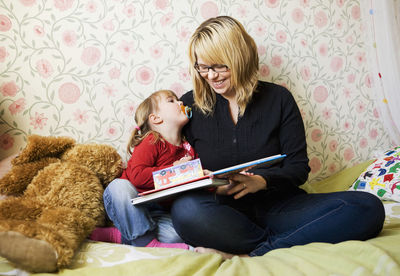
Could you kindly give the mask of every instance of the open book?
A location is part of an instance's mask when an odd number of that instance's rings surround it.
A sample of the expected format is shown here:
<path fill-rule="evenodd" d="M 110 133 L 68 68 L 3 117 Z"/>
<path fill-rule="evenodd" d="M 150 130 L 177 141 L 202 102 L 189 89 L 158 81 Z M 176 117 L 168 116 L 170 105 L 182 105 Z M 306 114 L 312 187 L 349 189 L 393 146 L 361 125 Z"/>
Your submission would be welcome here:
<path fill-rule="evenodd" d="M 132 204 L 137 205 L 152 201 L 164 199 L 175 194 L 195 189 L 213 187 L 229 184 L 228 179 L 229 175 L 245 171 L 259 167 L 268 167 L 272 165 L 281 161 L 287 155 L 277 155 L 255 160 L 230 167 L 223 169 L 211 172 L 210 174 L 192 179 L 184 182 L 144 192 L 138 194 L 138 197 L 132 199 Z"/>

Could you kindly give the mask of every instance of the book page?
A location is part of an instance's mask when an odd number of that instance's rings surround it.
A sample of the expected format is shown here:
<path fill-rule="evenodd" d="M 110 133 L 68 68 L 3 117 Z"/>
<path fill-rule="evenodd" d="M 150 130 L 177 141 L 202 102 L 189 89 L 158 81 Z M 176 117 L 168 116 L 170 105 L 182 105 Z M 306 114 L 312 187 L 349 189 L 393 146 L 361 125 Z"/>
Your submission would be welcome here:
<path fill-rule="evenodd" d="M 212 175 L 214 175 L 219 178 L 225 178 L 232 174 L 238 173 L 259 167 L 268 165 L 269 166 L 281 161 L 287 155 L 283 155 L 279 154 L 272 156 L 255 160 L 237 165 L 223 169 L 212 172 Z"/>

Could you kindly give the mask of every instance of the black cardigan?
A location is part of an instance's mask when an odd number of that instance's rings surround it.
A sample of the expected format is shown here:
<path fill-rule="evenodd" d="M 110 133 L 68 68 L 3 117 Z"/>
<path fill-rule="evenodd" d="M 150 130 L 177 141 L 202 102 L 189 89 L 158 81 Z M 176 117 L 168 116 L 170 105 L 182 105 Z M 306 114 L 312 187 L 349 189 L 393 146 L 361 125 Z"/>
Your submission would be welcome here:
<path fill-rule="evenodd" d="M 186 92 L 181 99 L 185 105 L 193 107 L 193 115 L 189 122 L 184 128 L 184 133 L 189 142 L 195 149 L 200 157 L 203 168 L 213 171 L 241 163 L 277 154 L 286 154 L 284 161 L 277 165 L 269 168 L 260 168 L 252 170 L 255 174 L 263 176 L 267 181 L 267 189 L 271 192 L 275 191 L 281 194 L 290 194 L 302 192 L 298 186 L 304 183 L 307 179 L 310 169 L 308 165 L 307 148 L 303 121 L 297 105 L 292 95 L 286 88 L 270 83 L 259 81 L 257 89 L 243 116 L 239 117 L 236 126 L 232 121 L 229 110 L 228 101 L 218 94 L 214 112 L 210 115 L 206 115 L 194 107 L 193 91 Z"/>

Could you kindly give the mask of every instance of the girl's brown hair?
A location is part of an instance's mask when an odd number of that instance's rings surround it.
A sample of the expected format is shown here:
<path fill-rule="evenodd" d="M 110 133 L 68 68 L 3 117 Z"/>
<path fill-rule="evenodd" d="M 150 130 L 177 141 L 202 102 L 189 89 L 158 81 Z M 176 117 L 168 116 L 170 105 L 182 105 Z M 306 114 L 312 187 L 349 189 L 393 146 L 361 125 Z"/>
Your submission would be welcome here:
<path fill-rule="evenodd" d="M 133 131 L 130 138 L 127 148 L 128 153 L 132 155 L 133 148 L 141 143 L 143 139 L 151 133 L 154 135 L 154 143 L 163 137 L 159 133 L 151 129 L 150 125 L 148 120 L 151 113 L 155 112 L 157 110 L 161 95 L 166 95 L 167 97 L 171 96 L 177 98 L 176 94 L 170 90 L 160 90 L 153 93 L 144 100 L 137 108 L 135 114 L 135 121 L 137 125 Z"/>
<path fill-rule="evenodd" d="M 241 23 L 229 16 L 220 16 L 215 18 L 211 18 L 203 22 L 195 31 L 190 40 L 189 45 L 190 72 L 192 76 L 194 91 L 194 98 L 195 104 L 203 113 L 208 114 L 212 112 L 216 99 L 215 93 L 211 89 L 211 88 L 201 75 L 196 71 L 194 67 L 199 57 L 214 64 L 223 64 L 227 65 L 231 73 L 231 88 L 235 89 L 236 93 L 236 98 L 239 108 L 239 115 L 243 115 L 247 105 L 250 101 L 257 86 L 259 61 L 256 43 L 246 31 Z"/>

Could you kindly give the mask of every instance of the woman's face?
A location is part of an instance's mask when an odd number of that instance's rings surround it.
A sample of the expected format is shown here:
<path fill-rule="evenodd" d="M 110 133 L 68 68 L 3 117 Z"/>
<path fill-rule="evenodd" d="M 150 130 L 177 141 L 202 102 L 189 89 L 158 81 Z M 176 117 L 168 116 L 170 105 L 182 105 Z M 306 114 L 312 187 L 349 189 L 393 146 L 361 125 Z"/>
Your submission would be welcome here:
<path fill-rule="evenodd" d="M 200 73 L 200 74 L 217 94 L 219 94 L 225 97 L 228 97 L 235 92 L 231 88 L 231 80 L 230 82 L 231 73 L 229 69 L 225 72 L 215 72 L 211 67 L 213 66 L 217 67 L 226 66 L 224 65 L 208 64 L 205 62 L 200 58 L 198 58 L 197 63 L 199 67 L 210 67 L 207 72 L 205 73 Z"/>

